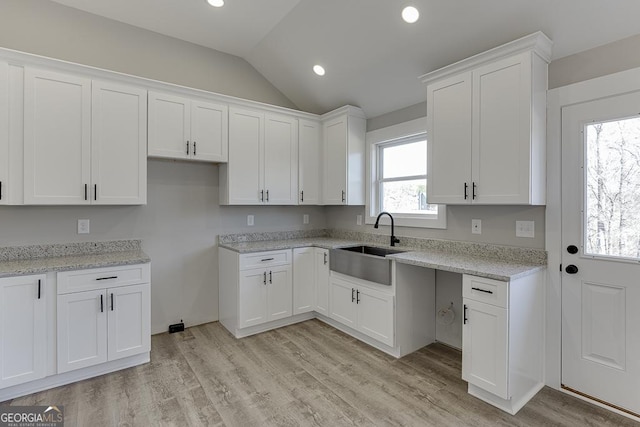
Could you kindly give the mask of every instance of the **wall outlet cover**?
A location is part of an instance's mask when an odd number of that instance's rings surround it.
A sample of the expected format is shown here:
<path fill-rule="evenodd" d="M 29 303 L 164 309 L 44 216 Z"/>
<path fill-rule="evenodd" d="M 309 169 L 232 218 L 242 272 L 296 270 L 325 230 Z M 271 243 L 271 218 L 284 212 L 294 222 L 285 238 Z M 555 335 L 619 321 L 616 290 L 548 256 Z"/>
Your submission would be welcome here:
<path fill-rule="evenodd" d="M 80 234 L 90 234 L 90 220 L 88 219 L 79 219 L 77 223 L 77 233 Z"/>
<path fill-rule="evenodd" d="M 481 234 L 482 232 L 481 220 L 479 219 L 472 219 L 472 234 Z"/>
<path fill-rule="evenodd" d="M 247 225 L 250 226 L 254 226 L 254 215 L 247 215 Z"/>
<path fill-rule="evenodd" d="M 535 238 L 535 221 L 516 221 L 516 237 Z"/>
<path fill-rule="evenodd" d="M 308 214 L 304 214 L 303 217 L 303 224 L 309 224 L 309 216 Z"/>

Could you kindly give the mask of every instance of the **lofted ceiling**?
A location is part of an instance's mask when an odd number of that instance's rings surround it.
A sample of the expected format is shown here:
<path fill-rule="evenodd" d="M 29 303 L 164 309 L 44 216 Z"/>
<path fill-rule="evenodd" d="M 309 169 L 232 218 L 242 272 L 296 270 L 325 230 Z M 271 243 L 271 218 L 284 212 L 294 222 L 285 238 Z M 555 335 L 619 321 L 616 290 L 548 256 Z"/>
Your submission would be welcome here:
<path fill-rule="evenodd" d="M 238 56 L 245 59 L 303 111 L 323 113 L 346 104 L 361 106 L 369 118 L 425 101 L 426 92 L 418 76 L 531 33 L 541 30 L 554 41 L 553 60 L 639 33 L 640 2 L 636 0 L 399 0 L 226 0 L 223 8 L 212 8 L 203 0 L 52 0 L 61 4 Z M 416 24 L 406 24 L 400 17 L 401 8 L 414 4 L 422 15 Z M 311 71 L 314 64 L 322 64 L 327 74 L 320 78 Z"/>

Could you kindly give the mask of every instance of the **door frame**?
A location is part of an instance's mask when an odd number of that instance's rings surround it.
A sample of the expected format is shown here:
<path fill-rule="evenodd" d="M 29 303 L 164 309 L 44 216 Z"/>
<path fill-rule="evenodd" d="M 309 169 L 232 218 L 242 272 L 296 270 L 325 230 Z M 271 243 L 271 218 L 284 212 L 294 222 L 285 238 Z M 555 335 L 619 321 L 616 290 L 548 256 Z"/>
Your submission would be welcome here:
<path fill-rule="evenodd" d="M 545 355 L 545 384 L 557 390 L 566 391 L 561 389 L 561 341 L 562 309 L 561 293 L 562 275 L 560 266 L 562 258 L 562 213 L 561 202 L 562 152 L 561 148 L 562 128 L 562 108 L 571 105 L 640 90 L 640 67 L 553 89 L 547 92 L 547 196 L 545 218 L 545 238 L 548 261 L 546 295 Z M 628 417 L 629 415 L 588 399 L 588 401 Z"/>

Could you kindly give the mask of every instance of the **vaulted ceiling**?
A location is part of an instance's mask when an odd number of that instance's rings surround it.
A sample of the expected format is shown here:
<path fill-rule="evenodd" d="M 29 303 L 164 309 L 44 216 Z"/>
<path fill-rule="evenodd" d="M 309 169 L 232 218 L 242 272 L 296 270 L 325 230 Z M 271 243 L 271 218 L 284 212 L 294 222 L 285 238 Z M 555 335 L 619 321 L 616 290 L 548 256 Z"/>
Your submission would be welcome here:
<path fill-rule="evenodd" d="M 418 76 L 536 31 L 541 30 L 554 41 L 553 60 L 639 33 L 640 1 L 634 0 L 295 0 L 227 0 L 224 7 L 212 8 L 203 0 L 53 0 L 61 4 L 228 53 L 244 58 L 303 111 L 323 113 L 346 104 L 361 106 L 370 118 L 424 101 L 427 96 Z M 399 15 L 405 5 L 414 5 L 421 11 L 420 19 L 414 24 L 406 24 Z M 321 78 L 311 71 L 314 64 L 324 65 L 327 74 Z"/>

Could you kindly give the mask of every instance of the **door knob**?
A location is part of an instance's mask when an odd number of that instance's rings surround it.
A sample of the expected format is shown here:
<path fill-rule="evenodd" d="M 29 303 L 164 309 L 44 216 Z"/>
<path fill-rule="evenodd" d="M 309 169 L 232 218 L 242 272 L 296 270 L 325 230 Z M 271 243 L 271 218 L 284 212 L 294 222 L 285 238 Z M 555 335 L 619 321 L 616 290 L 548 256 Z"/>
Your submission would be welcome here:
<path fill-rule="evenodd" d="M 565 270 L 568 274 L 575 274 L 579 271 L 577 266 L 571 264 L 566 267 Z"/>
<path fill-rule="evenodd" d="M 567 248 L 567 252 L 570 254 L 574 254 L 578 253 L 578 249 L 577 246 L 573 245 L 569 245 Z"/>

